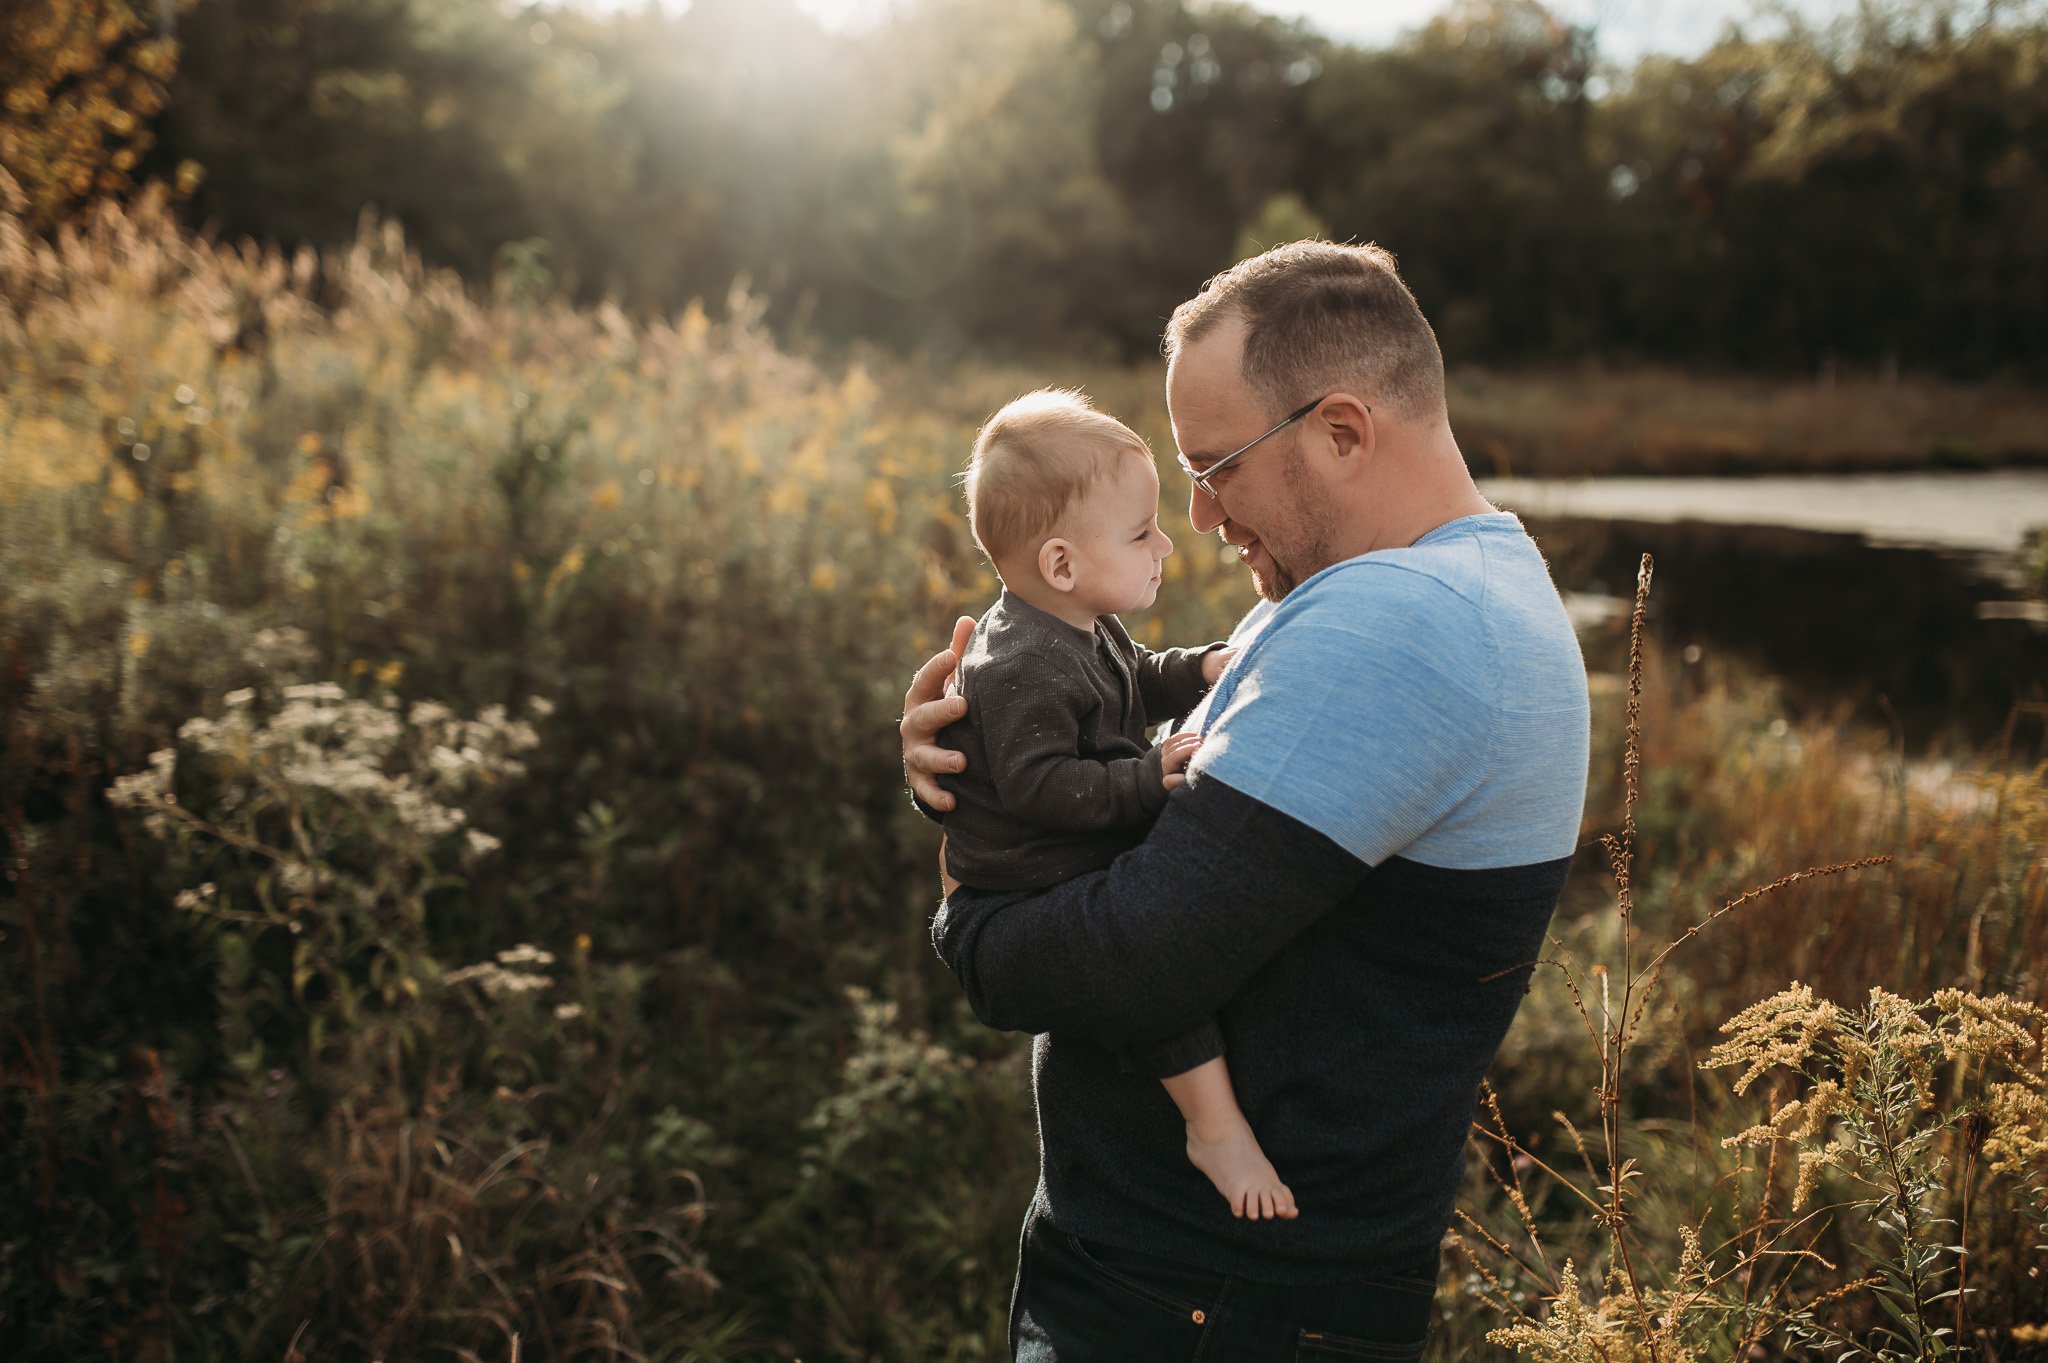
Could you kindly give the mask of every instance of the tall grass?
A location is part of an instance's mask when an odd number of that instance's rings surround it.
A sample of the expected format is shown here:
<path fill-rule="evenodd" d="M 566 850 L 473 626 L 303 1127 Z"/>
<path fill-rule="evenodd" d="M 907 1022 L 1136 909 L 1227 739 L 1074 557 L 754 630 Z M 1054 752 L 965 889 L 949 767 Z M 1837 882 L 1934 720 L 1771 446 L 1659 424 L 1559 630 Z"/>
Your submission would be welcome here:
<path fill-rule="evenodd" d="M 0 212 L 0 1272 L 0 1332 L 21 1356 L 255 1357 L 976 1358 L 1000 1354 L 1016 1224 L 1036 1171 L 1026 1063 L 1019 1041 L 974 1027 L 930 952 L 931 836 L 899 791 L 894 726 L 905 676 L 995 586 L 964 535 L 953 480 L 975 420 L 1022 386 L 1080 374 L 795 356 L 768 337 L 745 296 L 649 324 L 503 285 L 480 296 L 421 266 L 391 229 L 371 225 L 348 251 L 292 257 L 185 236 L 148 200 L 42 244 Z M 1612 1101 L 1655 1191 L 1630 1204 L 1647 1276 L 1677 1264 L 1716 1179 L 1770 1183 L 1718 1143 L 1764 1118 L 1697 1064 L 1722 1020 L 1799 980 L 1850 1009 L 1875 985 L 1921 1000 L 1944 988 L 2039 999 L 2043 940 L 2040 776 L 1991 766 L 1909 767 L 1858 733 L 1783 726 L 1765 694 L 1648 652 L 1644 655 L 1629 921 L 1645 941 L 1675 936 L 1746 886 L 1795 867 L 1888 853 L 1886 870 L 1794 885 L 1715 923 L 1666 967 Z M 1567 1045 L 1581 1019 L 1547 971 L 1509 1041 L 1496 1135 L 1558 1168 L 1547 1114 L 1580 1110 L 1601 1069 Z M 1984 1157 L 1969 1173 L 1970 1326 L 1981 1343 L 2048 1319 L 2027 1297 L 2015 1199 Z M 1250 598 L 1241 575 L 1181 527 L 1160 608 L 1133 626 L 1149 642 L 1216 637 Z M 1603 1232 L 1540 1174 L 1524 1197 L 1541 1232 L 1572 1244 L 1592 1305 Z M 1556 929 L 1588 961 L 1621 941 L 1590 853 Z M 1478 1357 L 1496 1317 L 1466 1267 L 1446 1298 L 1443 1357 Z M 1151 373 L 1107 374 L 1091 387 L 1165 445 Z M 1562 1282 L 1508 1267 L 1486 1291 L 1540 1321 Z M 1846 1291 L 1815 1328 L 1854 1326 L 1872 1302 L 1845 1256 L 1812 1289 Z M 1611 832 L 1629 801 L 1616 783 L 1595 790 L 1588 833 Z M 1599 772 L 1622 772 L 1623 712 L 1601 714 Z M 1476 1182 L 1470 1205 L 1486 1225 L 1500 1204 Z"/>

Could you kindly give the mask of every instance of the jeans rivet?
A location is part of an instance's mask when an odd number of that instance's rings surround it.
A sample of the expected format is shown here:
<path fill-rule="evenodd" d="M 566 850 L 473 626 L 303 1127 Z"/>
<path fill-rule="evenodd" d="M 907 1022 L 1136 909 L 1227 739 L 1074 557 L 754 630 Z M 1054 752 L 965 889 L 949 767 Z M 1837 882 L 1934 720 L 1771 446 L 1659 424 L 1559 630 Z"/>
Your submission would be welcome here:
<path fill-rule="evenodd" d="M 1196 1309 L 1191 1314 L 1191 1319 L 1194 1324 L 1201 1325 L 1206 1323 L 1206 1315 L 1202 1310 Z"/>

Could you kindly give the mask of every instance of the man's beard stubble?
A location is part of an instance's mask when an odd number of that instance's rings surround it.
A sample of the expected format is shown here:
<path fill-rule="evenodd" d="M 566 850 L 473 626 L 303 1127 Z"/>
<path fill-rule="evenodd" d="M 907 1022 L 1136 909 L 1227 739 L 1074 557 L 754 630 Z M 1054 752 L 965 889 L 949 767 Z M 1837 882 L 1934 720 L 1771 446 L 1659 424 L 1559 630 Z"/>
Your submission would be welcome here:
<path fill-rule="evenodd" d="M 1260 542 L 1272 567 L 1269 575 L 1252 568 L 1255 589 L 1264 600 L 1277 604 L 1309 577 L 1335 562 L 1328 547 L 1333 537 L 1333 512 L 1327 501 L 1308 506 L 1305 460 L 1297 449 L 1289 448 L 1285 457 L 1285 478 L 1297 496 L 1292 511 L 1300 529 L 1299 543 L 1290 548 L 1285 562 L 1273 544 L 1260 535 Z"/>

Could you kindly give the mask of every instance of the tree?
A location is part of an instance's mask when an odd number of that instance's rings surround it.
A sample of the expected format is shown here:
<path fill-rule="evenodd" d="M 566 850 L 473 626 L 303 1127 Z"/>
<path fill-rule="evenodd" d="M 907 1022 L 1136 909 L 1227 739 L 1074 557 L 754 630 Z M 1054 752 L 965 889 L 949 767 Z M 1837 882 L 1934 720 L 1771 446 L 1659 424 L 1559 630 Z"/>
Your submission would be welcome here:
<path fill-rule="evenodd" d="M 92 197 L 121 194 L 133 188 L 132 174 L 151 143 L 150 119 L 163 108 L 179 51 L 170 26 L 175 4 L 162 0 L 148 16 L 139 0 L 12 0 L 0 18 L 0 173 L 12 178 L 25 202 L 24 219 L 32 229 L 45 230 L 65 220 Z"/>

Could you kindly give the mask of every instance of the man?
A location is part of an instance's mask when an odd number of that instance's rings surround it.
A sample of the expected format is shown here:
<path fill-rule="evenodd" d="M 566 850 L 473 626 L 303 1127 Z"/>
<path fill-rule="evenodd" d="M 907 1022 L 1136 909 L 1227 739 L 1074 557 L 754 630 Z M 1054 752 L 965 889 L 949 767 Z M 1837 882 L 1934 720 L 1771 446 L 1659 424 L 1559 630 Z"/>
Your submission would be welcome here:
<path fill-rule="evenodd" d="M 1042 1176 L 1025 1224 L 1012 1316 L 1012 1347 L 1023 1360 L 1420 1356 L 1478 1087 L 1525 991 L 1577 839 L 1586 775 L 1589 712 L 1582 658 L 1545 564 L 1518 522 L 1480 497 L 1450 431 L 1438 343 L 1386 251 L 1305 241 L 1241 262 L 1176 311 L 1166 334 L 1168 413 L 1192 487 L 1190 520 L 1237 549 L 1263 598 L 1232 637 L 1241 652 L 1188 723 L 1205 736 L 1187 778 L 1144 842 L 1109 867 L 1032 896 L 950 891 L 933 924 L 935 945 L 988 1025 L 1033 1032 Z M 1299 1203 L 1295 1222 L 1237 1220 L 1181 1154 L 1181 1120 L 1156 1083 L 1119 1069 L 1112 1050 L 1173 1036 L 1215 1013 L 1244 1112 Z M 906 696 L 905 762 L 914 794 L 940 812 L 952 806 L 937 777 L 961 766 L 934 738 L 964 707 L 941 693 L 954 653 L 929 661 Z"/>

